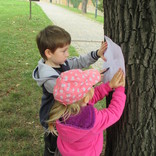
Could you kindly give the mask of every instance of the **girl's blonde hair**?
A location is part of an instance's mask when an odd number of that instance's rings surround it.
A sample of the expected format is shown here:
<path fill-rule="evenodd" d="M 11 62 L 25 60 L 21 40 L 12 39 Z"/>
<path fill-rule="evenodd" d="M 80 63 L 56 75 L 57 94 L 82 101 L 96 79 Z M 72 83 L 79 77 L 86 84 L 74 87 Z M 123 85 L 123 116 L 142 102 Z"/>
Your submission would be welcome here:
<path fill-rule="evenodd" d="M 71 115 L 75 115 L 79 113 L 80 111 L 80 103 L 83 101 L 81 100 L 77 102 L 69 105 L 66 105 L 66 106 L 59 102 L 60 101 L 55 101 L 55 102 L 50 112 L 50 116 L 48 121 L 47 122 L 49 126 L 49 129 L 51 132 L 52 133 L 56 135 L 57 135 L 56 126 L 55 127 L 56 121 L 57 120 L 61 118 L 62 118 L 62 122 L 65 122 L 70 116 Z"/>

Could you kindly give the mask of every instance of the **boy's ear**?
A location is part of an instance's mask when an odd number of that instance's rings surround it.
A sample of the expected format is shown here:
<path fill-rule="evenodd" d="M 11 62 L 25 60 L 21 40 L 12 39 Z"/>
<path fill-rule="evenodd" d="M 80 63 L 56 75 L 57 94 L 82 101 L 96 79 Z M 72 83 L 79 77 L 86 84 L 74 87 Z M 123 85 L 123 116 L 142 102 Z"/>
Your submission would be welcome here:
<path fill-rule="evenodd" d="M 48 60 L 50 58 L 52 54 L 50 49 L 46 49 L 45 51 L 45 55 L 47 58 Z"/>

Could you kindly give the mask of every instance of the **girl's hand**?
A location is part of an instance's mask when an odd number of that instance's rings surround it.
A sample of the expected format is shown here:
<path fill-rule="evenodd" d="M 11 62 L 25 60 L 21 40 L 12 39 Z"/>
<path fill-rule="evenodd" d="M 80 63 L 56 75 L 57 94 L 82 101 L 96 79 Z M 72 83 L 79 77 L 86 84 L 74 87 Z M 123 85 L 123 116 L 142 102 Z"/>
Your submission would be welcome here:
<path fill-rule="evenodd" d="M 125 87 L 125 77 L 124 72 L 123 74 L 120 81 L 120 85 L 124 87 Z"/>
<path fill-rule="evenodd" d="M 115 74 L 109 83 L 109 85 L 110 87 L 115 89 L 116 88 L 121 86 L 125 87 L 125 77 L 123 72 L 121 68 L 115 73 Z"/>
<path fill-rule="evenodd" d="M 107 42 L 102 41 L 101 46 L 97 53 L 97 55 L 101 57 L 104 61 L 107 61 L 105 57 L 104 58 L 104 54 L 107 48 Z"/>

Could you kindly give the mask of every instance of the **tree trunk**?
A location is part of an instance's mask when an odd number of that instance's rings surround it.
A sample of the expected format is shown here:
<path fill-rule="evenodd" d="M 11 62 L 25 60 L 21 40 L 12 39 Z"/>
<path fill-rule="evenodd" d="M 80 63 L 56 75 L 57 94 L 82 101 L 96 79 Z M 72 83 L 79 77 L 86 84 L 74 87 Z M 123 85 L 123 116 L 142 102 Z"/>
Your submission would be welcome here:
<path fill-rule="evenodd" d="M 87 6 L 88 0 L 82 0 L 82 13 L 87 13 Z"/>
<path fill-rule="evenodd" d="M 126 72 L 126 89 L 127 99 L 125 109 L 120 121 L 115 124 L 107 129 L 105 156 L 156 156 L 156 89 L 156 0 L 103 0 L 104 8 L 104 31 L 105 35 L 111 38 L 116 43 L 121 46 L 125 58 Z M 109 96 L 107 99 L 107 105 L 111 98 Z"/>

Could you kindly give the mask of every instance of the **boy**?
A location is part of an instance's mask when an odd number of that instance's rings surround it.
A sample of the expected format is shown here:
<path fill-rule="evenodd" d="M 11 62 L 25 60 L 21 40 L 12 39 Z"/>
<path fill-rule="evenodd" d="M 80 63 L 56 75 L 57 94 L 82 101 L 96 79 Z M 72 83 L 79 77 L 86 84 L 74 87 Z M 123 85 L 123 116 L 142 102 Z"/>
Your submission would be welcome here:
<path fill-rule="evenodd" d="M 69 33 L 63 29 L 57 26 L 53 25 L 54 26 L 48 26 L 44 29 L 40 31 L 36 38 L 37 45 L 39 50 L 42 57 L 42 58 L 38 63 L 38 65 L 33 72 L 33 76 L 34 80 L 36 80 L 38 85 L 42 87 L 43 91 L 43 93 L 40 111 L 39 113 L 41 125 L 47 130 L 49 125 L 45 122 L 49 119 L 49 112 L 54 104 L 53 89 L 56 82 L 56 80 L 60 74 L 61 73 L 68 70 L 73 69 L 80 68 L 86 68 L 97 61 L 100 57 L 104 59 L 105 61 L 104 54 L 104 53 L 107 47 L 107 43 L 103 41 L 99 50 L 90 52 L 86 55 L 72 58 L 68 59 L 69 55 L 68 50 L 71 42 L 71 38 Z M 56 144 L 57 137 L 53 135 L 50 133 L 46 132 L 44 136 L 45 146 L 44 156 L 50 156 L 54 155 L 56 147 L 57 147 L 57 142 Z"/>

